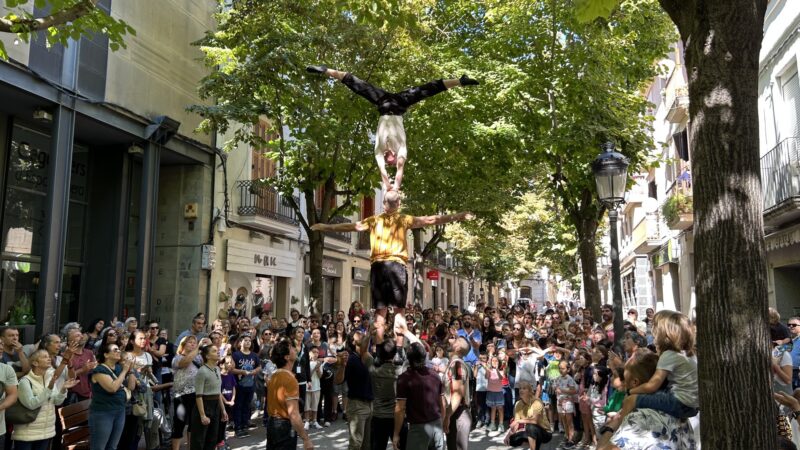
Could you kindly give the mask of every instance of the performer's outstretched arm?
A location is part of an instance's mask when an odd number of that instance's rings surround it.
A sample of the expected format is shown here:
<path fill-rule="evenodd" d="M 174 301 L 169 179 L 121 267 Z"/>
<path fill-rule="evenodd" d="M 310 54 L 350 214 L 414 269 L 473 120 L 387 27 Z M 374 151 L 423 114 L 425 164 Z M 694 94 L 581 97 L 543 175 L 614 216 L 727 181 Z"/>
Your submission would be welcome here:
<path fill-rule="evenodd" d="M 376 152 L 375 156 L 376 162 L 379 169 L 383 185 L 386 190 L 392 190 L 392 184 L 387 172 L 386 167 L 386 163 L 384 155 Z M 399 160 L 398 162 L 398 174 L 400 172 Z M 399 190 L 399 188 L 396 189 Z"/>
<path fill-rule="evenodd" d="M 315 231 L 326 232 L 342 232 L 365 231 L 369 230 L 369 226 L 360 221 L 358 222 L 352 222 L 336 224 L 331 224 L 317 223 L 311 226 L 311 229 Z"/>
<path fill-rule="evenodd" d="M 406 158 L 400 157 L 397 160 L 397 169 L 394 181 L 393 189 L 397 190 L 401 190 L 401 186 L 404 170 L 404 165 L 406 161 Z"/>
<path fill-rule="evenodd" d="M 475 216 L 469 212 L 461 212 L 461 213 L 445 215 L 425 216 L 414 217 L 414 220 L 411 228 L 422 228 L 427 226 L 438 225 L 459 221 L 472 220 Z"/>

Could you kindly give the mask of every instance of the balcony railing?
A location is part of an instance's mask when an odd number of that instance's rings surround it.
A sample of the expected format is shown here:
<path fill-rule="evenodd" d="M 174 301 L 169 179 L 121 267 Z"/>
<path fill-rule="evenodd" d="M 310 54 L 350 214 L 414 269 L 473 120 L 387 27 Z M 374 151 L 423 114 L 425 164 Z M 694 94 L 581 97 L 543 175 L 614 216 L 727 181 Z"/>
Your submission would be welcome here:
<path fill-rule="evenodd" d="M 347 232 L 331 232 L 326 234 L 326 236 L 343 242 L 350 243 L 352 242 L 352 238 L 351 233 Z M 346 217 L 340 216 L 334 216 L 328 223 L 333 224 L 349 223 L 352 221 Z"/>
<path fill-rule="evenodd" d="M 790 137 L 785 139 L 761 158 L 761 175 L 764 200 L 764 212 L 768 211 L 773 208 L 794 197 L 800 196 L 800 137 Z"/>
<path fill-rule="evenodd" d="M 235 186 L 239 189 L 240 197 L 240 202 L 237 212 L 239 216 L 260 216 L 265 217 L 288 224 L 297 225 L 298 221 L 294 210 L 287 199 L 274 188 L 251 180 L 242 180 L 236 182 Z M 299 198 L 295 196 L 294 201 L 299 205 Z"/>
<path fill-rule="evenodd" d="M 631 239 L 631 245 L 633 252 L 641 254 L 646 254 L 661 245 L 661 222 L 659 213 L 647 213 L 645 218 L 634 228 Z"/>

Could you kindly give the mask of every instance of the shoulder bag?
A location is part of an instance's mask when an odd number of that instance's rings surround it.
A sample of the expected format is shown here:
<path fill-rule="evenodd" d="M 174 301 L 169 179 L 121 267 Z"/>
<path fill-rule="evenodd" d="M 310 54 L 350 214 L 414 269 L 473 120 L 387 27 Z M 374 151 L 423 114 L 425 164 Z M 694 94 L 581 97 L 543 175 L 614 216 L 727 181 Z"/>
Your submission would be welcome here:
<path fill-rule="evenodd" d="M 19 401 L 18 401 L 5 410 L 5 418 L 8 423 L 16 425 L 28 424 L 34 422 L 41 408 L 30 409 L 26 407 Z M 28 379 L 28 383 L 33 391 L 31 380 Z M 28 378 L 24 377 L 23 380 Z"/>

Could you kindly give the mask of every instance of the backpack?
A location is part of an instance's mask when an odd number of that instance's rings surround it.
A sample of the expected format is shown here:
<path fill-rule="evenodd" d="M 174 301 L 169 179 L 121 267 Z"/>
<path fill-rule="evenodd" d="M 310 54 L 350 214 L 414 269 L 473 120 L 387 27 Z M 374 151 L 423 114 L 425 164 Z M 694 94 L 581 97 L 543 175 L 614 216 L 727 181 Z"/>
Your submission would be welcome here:
<path fill-rule="evenodd" d="M 465 375 L 463 382 L 465 386 L 465 394 L 462 400 L 462 404 L 466 409 L 470 409 L 471 403 L 470 380 L 472 376 L 472 372 L 465 362 L 458 358 L 453 358 L 448 365 L 445 377 L 444 392 L 447 403 L 450 404 L 452 392 L 452 382 L 453 384 L 452 370 L 456 364 L 460 364 Z"/>

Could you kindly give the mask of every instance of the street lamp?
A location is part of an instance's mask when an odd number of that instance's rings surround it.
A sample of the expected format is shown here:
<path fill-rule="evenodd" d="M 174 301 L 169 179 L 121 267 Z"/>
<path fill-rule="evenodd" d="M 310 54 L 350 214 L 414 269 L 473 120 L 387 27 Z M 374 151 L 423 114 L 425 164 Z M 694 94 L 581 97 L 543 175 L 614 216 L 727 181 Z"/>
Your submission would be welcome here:
<path fill-rule="evenodd" d="M 609 141 L 601 145 L 603 152 L 591 163 L 596 182 L 599 201 L 608 209 L 611 250 L 610 255 L 611 263 L 612 287 L 614 314 L 614 340 L 617 347 L 621 348 L 623 336 L 623 317 L 621 279 L 617 230 L 618 206 L 624 202 L 624 193 L 626 192 L 628 160 L 624 155 L 615 151 L 615 145 Z"/>

